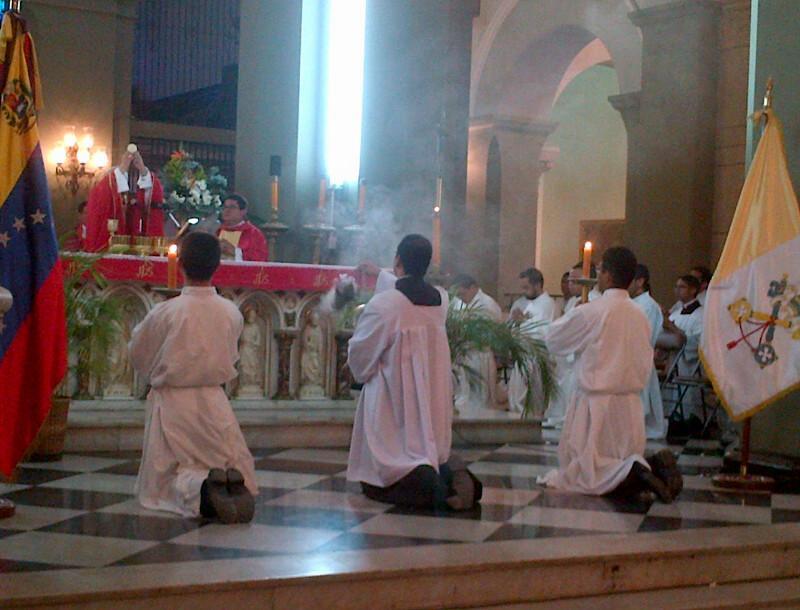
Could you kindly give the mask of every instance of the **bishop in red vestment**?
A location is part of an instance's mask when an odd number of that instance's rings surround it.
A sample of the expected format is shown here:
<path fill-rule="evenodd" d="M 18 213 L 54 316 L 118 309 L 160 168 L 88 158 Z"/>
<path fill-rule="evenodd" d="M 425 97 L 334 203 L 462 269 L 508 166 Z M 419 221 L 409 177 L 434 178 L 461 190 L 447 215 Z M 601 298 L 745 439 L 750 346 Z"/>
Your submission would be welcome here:
<path fill-rule="evenodd" d="M 240 261 L 261 261 L 266 262 L 268 258 L 268 245 L 262 232 L 254 225 L 246 220 L 248 203 L 242 195 L 232 194 L 227 197 L 223 204 L 222 215 L 222 225 L 217 234 L 220 240 L 223 257 L 229 259 Z"/>
<path fill-rule="evenodd" d="M 129 150 L 125 153 L 120 164 L 109 171 L 100 178 L 89 193 L 87 208 L 87 227 L 84 248 L 88 251 L 100 251 L 107 247 L 109 238 L 108 219 L 115 219 L 119 222 L 116 234 L 121 235 L 146 236 L 163 236 L 164 217 L 162 208 L 164 199 L 163 188 L 159 180 L 144 164 L 140 154 Z"/>

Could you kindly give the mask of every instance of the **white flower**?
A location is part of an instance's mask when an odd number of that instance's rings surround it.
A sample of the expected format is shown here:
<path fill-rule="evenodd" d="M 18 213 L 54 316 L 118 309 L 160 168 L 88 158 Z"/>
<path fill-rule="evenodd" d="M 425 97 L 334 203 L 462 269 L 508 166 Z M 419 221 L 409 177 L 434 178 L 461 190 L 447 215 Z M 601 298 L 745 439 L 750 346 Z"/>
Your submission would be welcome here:
<path fill-rule="evenodd" d="M 195 182 L 195 186 L 200 190 L 203 191 L 207 189 L 206 181 L 204 180 L 199 180 Z"/>

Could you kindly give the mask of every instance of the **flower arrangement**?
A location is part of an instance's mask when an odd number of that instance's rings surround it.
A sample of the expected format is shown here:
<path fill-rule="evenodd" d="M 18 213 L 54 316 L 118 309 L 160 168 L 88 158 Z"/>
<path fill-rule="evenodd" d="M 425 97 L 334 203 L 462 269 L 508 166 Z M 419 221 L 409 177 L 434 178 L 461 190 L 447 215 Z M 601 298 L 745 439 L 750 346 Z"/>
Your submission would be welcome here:
<path fill-rule="evenodd" d="M 205 217 L 220 210 L 226 191 L 228 183 L 226 178 L 220 174 L 218 167 L 210 167 L 207 173 L 200 163 L 193 159 L 191 155 L 182 149 L 178 149 L 170 155 L 170 159 L 163 168 L 162 172 L 167 203 L 172 209 L 183 213 L 187 216 L 194 216 Z"/>

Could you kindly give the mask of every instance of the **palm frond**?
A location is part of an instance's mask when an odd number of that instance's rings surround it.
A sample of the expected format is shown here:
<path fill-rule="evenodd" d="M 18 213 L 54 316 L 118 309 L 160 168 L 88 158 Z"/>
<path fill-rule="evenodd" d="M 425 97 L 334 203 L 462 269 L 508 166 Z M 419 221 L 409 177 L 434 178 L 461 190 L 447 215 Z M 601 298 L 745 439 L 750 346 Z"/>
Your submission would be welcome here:
<path fill-rule="evenodd" d="M 541 388 L 545 406 L 557 397 L 558 389 L 554 375 L 554 364 L 543 340 L 539 338 L 535 332 L 544 323 L 536 322 L 526 322 L 524 329 L 517 323 L 506 323 L 494 321 L 483 313 L 478 307 L 468 307 L 460 308 L 451 302 L 447 315 L 446 326 L 451 355 L 452 364 L 454 371 L 465 370 L 471 386 L 476 376 L 481 384 L 485 382 L 475 374 L 470 376 L 467 365 L 467 360 L 470 352 L 491 350 L 497 359 L 510 368 L 517 367 L 524 377 L 528 388 L 523 416 L 530 415 L 534 408 L 534 397 L 533 388 L 538 384 Z"/>
<path fill-rule="evenodd" d="M 66 271 L 64 276 L 65 303 L 68 341 L 70 349 L 76 357 L 70 369 L 79 380 L 90 376 L 101 380 L 108 368 L 107 354 L 109 349 L 118 338 L 122 313 L 121 304 L 118 299 L 100 294 L 107 285 L 107 281 L 96 265 L 103 255 L 80 253 L 72 255 L 62 255 L 62 259 L 66 262 Z"/>

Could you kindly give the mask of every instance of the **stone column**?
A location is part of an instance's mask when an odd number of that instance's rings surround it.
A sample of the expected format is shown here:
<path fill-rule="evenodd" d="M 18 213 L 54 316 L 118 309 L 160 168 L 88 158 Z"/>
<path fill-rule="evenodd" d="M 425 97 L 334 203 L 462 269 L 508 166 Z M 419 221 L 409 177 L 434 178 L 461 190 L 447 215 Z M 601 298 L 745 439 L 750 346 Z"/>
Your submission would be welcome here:
<path fill-rule="evenodd" d="M 349 341 L 352 336 L 352 331 L 348 330 L 335 333 L 335 376 L 334 393 L 333 398 L 338 399 L 351 399 L 351 386 L 354 380 L 347 364 L 348 348 Z"/>
<path fill-rule="evenodd" d="M 297 163 L 299 83 L 300 77 L 300 42 L 302 2 L 294 0 L 241 0 L 236 145 L 236 189 L 249 199 L 253 211 L 263 218 L 267 218 L 269 202 L 269 155 L 281 155 L 283 176 L 281 182 L 281 219 L 289 225 L 294 212 L 295 188 L 295 175 Z"/>
<path fill-rule="evenodd" d="M 750 39 L 750 0 L 723 0 L 720 24 L 719 49 L 719 75 L 717 95 L 716 149 L 711 251 L 712 268 L 720 256 L 745 178 L 746 137 L 747 131 L 747 103 Z"/>
<path fill-rule="evenodd" d="M 288 331 L 280 331 L 275 334 L 278 344 L 278 368 L 277 391 L 274 397 L 277 400 L 285 400 L 293 398 L 291 391 L 291 364 L 292 348 L 296 334 Z"/>
<path fill-rule="evenodd" d="M 497 298 L 504 305 L 508 295 L 518 292 L 518 275 L 521 270 L 534 264 L 536 245 L 536 225 L 539 176 L 541 172 L 540 155 L 545 141 L 556 125 L 550 122 L 533 122 L 504 117 L 491 117 L 474 121 L 472 128 L 489 130 L 488 141 L 496 137 L 499 145 L 501 169 L 501 199 L 500 212 L 498 283 Z"/>
<path fill-rule="evenodd" d="M 641 261 L 650 267 L 655 297 L 665 303 L 673 300 L 672 283 L 678 274 L 687 272 L 693 264 L 709 264 L 711 249 L 711 222 L 714 194 L 717 95 L 719 3 L 709 0 L 682 0 L 669 4 L 632 12 L 629 18 L 643 31 L 642 88 L 639 99 L 639 125 L 628 133 L 629 163 L 626 209 L 625 240 Z M 624 110 L 629 113 L 626 126 L 636 113 L 634 105 Z"/>
<path fill-rule="evenodd" d="M 494 133 L 486 124 L 479 122 L 470 125 L 468 143 L 466 201 L 466 215 L 461 227 L 465 234 L 471 237 L 462 244 L 464 248 L 462 258 L 456 271 L 469 273 L 474 276 L 483 290 L 495 296 L 497 287 L 498 266 L 497 259 L 499 245 L 497 228 L 487 221 L 487 167 L 489 159 L 489 150 Z"/>

